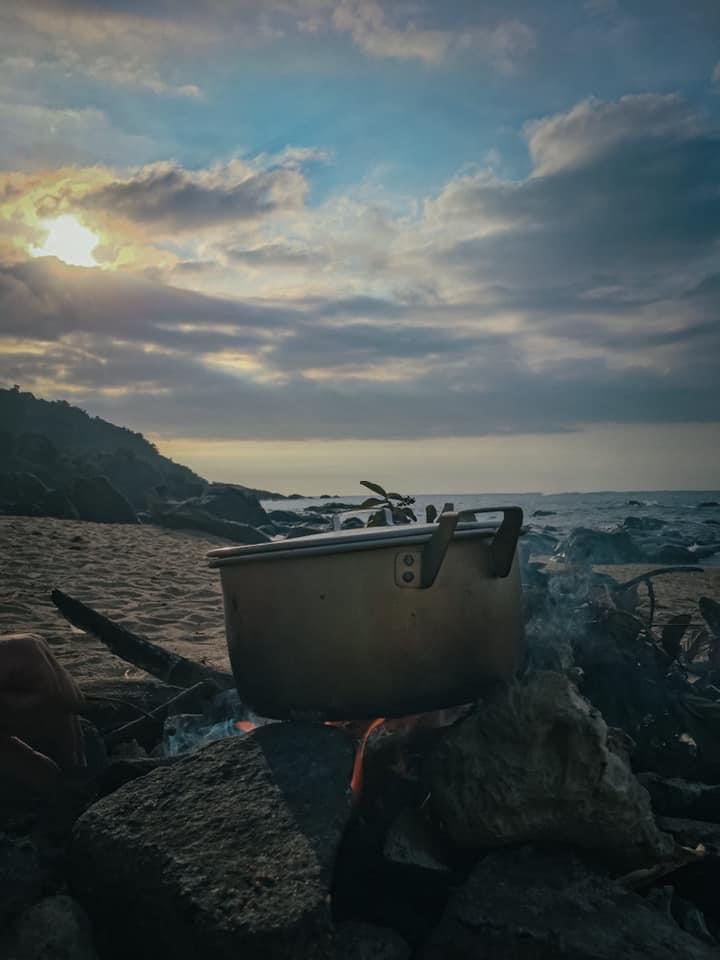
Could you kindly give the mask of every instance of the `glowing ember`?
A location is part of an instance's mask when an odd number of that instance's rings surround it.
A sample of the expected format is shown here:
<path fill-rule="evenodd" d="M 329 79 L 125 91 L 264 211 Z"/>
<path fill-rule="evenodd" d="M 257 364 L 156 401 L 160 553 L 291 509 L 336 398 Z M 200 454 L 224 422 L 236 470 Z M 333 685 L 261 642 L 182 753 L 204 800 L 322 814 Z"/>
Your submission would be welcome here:
<path fill-rule="evenodd" d="M 257 724 L 251 721 L 247 720 L 238 720 L 234 725 L 236 729 L 247 734 L 253 730 L 257 728 Z"/>

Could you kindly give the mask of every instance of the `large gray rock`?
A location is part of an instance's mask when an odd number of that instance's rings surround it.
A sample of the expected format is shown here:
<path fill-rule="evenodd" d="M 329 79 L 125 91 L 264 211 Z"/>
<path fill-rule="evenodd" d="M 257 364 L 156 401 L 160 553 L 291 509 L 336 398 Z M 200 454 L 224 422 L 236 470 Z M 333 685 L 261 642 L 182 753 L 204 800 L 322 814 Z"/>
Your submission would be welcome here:
<path fill-rule="evenodd" d="M 18 920 L 14 941 L 7 951 L 12 960 L 97 960 L 89 921 L 79 904 L 67 895 L 57 895 L 43 900 L 26 911 Z"/>
<path fill-rule="evenodd" d="M 718 950 L 685 933 L 671 919 L 638 895 L 587 869 L 575 856 L 561 849 L 549 854 L 523 848 L 489 854 L 474 870 L 463 887 L 453 897 L 440 924 L 419 957 L 424 960 L 596 960 L 717 960 Z"/>
<path fill-rule="evenodd" d="M 75 893 L 93 919 L 102 957 L 113 957 L 237 960 L 332 957 L 334 949 L 330 910 L 330 894 L 335 853 L 350 811 L 350 780 L 353 758 L 352 744 L 342 731 L 329 727 L 299 723 L 266 725 L 246 737 L 223 740 L 127 785 L 90 808 L 77 823 L 71 848 L 71 877 Z"/>
<path fill-rule="evenodd" d="M 646 864 L 670 854 L 674 842 L 655 827 L 648 794 L 632 773 L 622 745 L 610 733 L 602 717 L 563 674 L 539 671 L 523 683 L 504 688 L 492 701 L 480 704 L 472 715 L 449 730 L 439 742 L 430 760 L 429 787 L 437 821 L 443 823 L 452 842 L 461 849 L 479 849 L 533 841 L 565 842 L 596 851 L 624 867 Z"/>
<path fill-rule="evenodd" d="M 82 477 L 75 480 L 72 491 L 72 500 L 81 520 L 92 521 L 104 523 L 137 523 L 137 517 L 134 510 L 127 499 L 117 490 L 113 487 L 107 477 L 101 476 Z"/>

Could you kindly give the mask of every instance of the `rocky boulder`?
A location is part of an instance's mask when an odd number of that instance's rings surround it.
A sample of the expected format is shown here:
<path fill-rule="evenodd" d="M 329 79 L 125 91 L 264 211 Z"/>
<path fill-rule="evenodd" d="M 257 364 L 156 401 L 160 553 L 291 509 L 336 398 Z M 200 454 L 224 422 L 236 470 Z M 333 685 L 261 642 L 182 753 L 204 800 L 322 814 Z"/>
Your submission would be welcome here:
<path fill-rule="evenodd" d="M 0 473 L 0 512 L 12 515 L 40 515 L 40 504 L 49 492 L 47 486 L 33 473 L 10 472 L 8 473 Z"/>
<path fill-rule="evenodd" d="M 493 853 L 482 860 L 452 899 L 440 924 L 419 957 L 423 960 L 585 960 L 704 960 L 718 957 L 718 950 L 683 931 L 666 912 L 662 912 L 646 900 L 585 866 L 577 857 L 568 851 L 538 852 L 529 847 Z"/>
<path fill-rule="evenodd" d="M 102 957 L 152 956 L 188 960 L 211 956 L 214 960 L 308 958 L 335 958 L 335 947 L 330 911 L 330 895 L 335 855 L 350 812 L 350 779 L 354 753 L 351 741 L 337 728 L 297 723 L 267 725 L 242 738 L 222 740 L 130 783 L 91 807 L 76 824 L 70 854 L 71 879 L 76 896 L 92 916 Z"/>
<path fill-rule="evenodd" d="M 285 524 L 291 524 L 301 522 L 303 518 L 301 514 L 297 512 L 288 510 L 277 509 L 269 511 L 268 516 L 273 522 Z"/>
<path fill-rule="evenodd" d="M 572 531 L 568 537 L 558 547 L 558 557 L 569 563 L 598 564 L 621 564 L 641 562 L 645 559 L 643 552 L 625 529 L 609 532 L 579 527 Z"/>
<path fill-rule="evenodd" d="M 572 844 L 598 853 L 625 868 L 647 864 L 667 856 L 674 846 L 671 838 L 659 832 L 654 822 L 649 797 L 632 772 L 620 740 L 611 736 L 603 718 L 564 675 L 548 671 L 533 674 L 525 683 L 509 686 L 448 731 L 439 742 L 430 761 L 428 786 L 436 820 L 444 825 L 451 842 L 462 851 L 534 841 Z"/>
<path fill-rule="evenodd" d="M 664 816 L 720 823 L 720 785 L 711 785 L 689 781 L 678 778 L 664 778 L 654 773 L 639 773 L 638 778 L 650 795 L 654 812 Z"/>
<path fill-rule="evenodd" d="M 62 519 L 79 519 L 79 513 L 77 509 L 70 499 L 61 490 L 48 490 L 39 502 L 40 515 Z"/>
<path fill-rule="evenodd" d="M 241 488 L 232 485 L 210 484 L 204 496 L 197 500 L 197 506 L 214 516 L 241 523 L 252 525 L 257 525 L 268 521 L 268 515 L 256 497 Z"/>
<path fill-rule="evenodd" d="M 108 523 L 137 523 L 137 517 L 134 510 L 126 498 L 117 490 L 113 486 L 105 476 L 94 476 L 75 479 L 72 490 L 72 500 L 81 520 Z"/>
<path fill-rule="evenodd" d="M 67 895 L 57 895 L 43 900 L 31 907 L 19 918 L 12 942 L 6 946 L 7 952 L 3 955 L 15 960 L 97 960 L 89 921 L 79 904 Z"/>
<path fill-rule="evenodd" d="M 153 522 L 171 529 L 195 530 L 225 539 L 235 543 L 246 544 L 255 544 L 269 542 L 272 538 L 267 533 L 247 524 L 220 518 L 209 513 L 192 502 L 187 501 L 170 509 L 154 507 L 152 515 Z"/>

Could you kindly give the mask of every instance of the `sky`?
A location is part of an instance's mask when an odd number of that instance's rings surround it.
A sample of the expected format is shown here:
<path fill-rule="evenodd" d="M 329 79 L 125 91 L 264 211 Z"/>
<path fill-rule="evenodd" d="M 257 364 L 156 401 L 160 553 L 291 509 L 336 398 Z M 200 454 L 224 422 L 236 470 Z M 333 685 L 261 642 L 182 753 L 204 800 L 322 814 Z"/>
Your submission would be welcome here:
<path fill-rule="evenodd" d="M 720 488 L 720 3 L 707 0 L 262 0 L 2 0 L 0 24 L 0 384 L 63 400 L 148 435 L 167 454 L 213 479 L 290 492 L 362 493 L 357 481 L 367 475 L 410 492 Z"/>

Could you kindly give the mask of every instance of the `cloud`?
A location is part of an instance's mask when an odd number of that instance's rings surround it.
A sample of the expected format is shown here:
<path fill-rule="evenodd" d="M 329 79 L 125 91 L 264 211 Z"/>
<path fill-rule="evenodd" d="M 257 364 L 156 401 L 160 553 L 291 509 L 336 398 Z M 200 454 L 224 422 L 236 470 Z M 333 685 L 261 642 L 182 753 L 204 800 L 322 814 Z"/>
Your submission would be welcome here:
<path fill-rule="evenodd" d="M 577 168 L 602 155 L 614 152 L 620 144 L 638 142 L 649 144 L 653 141 L 674 143 L 695 137 L 703 127 L 702 120 L 679 95 L 640 94 L 625 96 L 614 102 L 604 103 L 594 98 L 584 100 L 569 111 L 529 123 L 525 129 L 536 176 L 545 176 L 566 169 Z"/>
<path fill-rule="evenodd" d="M 0 273 L 0 334 L 5 336 L 0 378 L 45 392 L 73 397 L 154 433 L 227 437 L 412 437 L 571 430 L 588 423 L 718 421 L 720 373 L 720 136 L 716 127 L 677 97 L 645 95 L 610 102 L 588 101 L 525 128 L 532 169 L 524 179 L 509 180 L 486 171 L 456 176 L 434 196 L 406 206 L 361 194 L 333 196 L 313 207 L 304 207 L 305 174 L 286 156 L 287 168 L 240 162 L 196 172 L 166 163 L 123 175 L 105 168 L 61 171 L 54 178 L 15 174 L 0 181 L 0 196 L 14 212 L 55 203 L 126 221 L 141 234 L 149 224 L 168 260 L 152 270 L 167 282 L 205 288 L 224 283 L 225 296 L 205 296 L 125 272 L 72 269 L 50 260 L 9 264 Z"/>
<path fill-rule="evenodd" d="M 17 74 L 24 71 L 35 84 L 70 85 L 80 77 L 102 87 L 152 93 L 158 97 L 200 101 L 206 96 L 203 87 L 211 62 L 233 63 L 239 50 L 271 46 L 295 35 L 324 41 L 335 32 L 349 36 L 358 49 L 370 57 L 418 61 L 433 65 L 468 52 L 502 73 L 512 73 L 536 44 L 534 30 L 516 19 L 498 19 L 495 23 L 477 24 L 475 14 L 465 12 L 453 22 L 433 26 L 438 17 L 437 6 L 426 1 L 406 6 L 383 0 L 273 0 L 259 3 L 254 0 L 176 0 L 151 0 L 147 3 L 64 0 L 6 0 L 0 7 L 0 75 L 22 96 L 24 83 Z"/>
<path fill-rule="evenodd" d="M 526 132 L 534 169 L 526 180 L 511 182 L 483 173 L 454 180 L 431 207 L 432 215 L 441 223 L 458 225 L 454 242 L 449 242 L 443 256 L 445 263 L 477 276 L 492 276 L 495 283 L 536 294 L 549 288 L 581 284 L 579 292 L 589 298 L 594 289 L 620 285 L 623 297 L 662 297 L 682 289 L 710 266 L 720 241 L 720 132 L 676 97 L 648 95 L 623 98 L 611 104 L 585 101 L 568 112 L 528 126 Z"/>
<path fill-rule="evenodd" d="M 450 54 L 469 50 L 503 72 L 511 72 L 535 45 L 535 35 L 529 26 L 517 20 L 502 21 L 490 27 L 478 26 L 471 22 L 456 24 L 452 30 L 419 25 L 413 17 L 396 17 L 395 23 L 389 20 L 393 6 L 373 0 L 343 0 L 336 6 L 333 16 L 333 26 L 339 31 L 348 33 L 359 48 L 373 57 L 423 61 L 428 64 L 438 64 Z"/>
<path fill-rule="evenodd" d="M 246 238 L 267 218 L 301 212 L 309 185 L 299 163 L 308 158 L 303 153 L 291 154 L 279 163 L 271 158 L 248 161 L 234 160 L 207 168 L 190 170 L 171 162 L 149 164 L 124 173 L 106 166 L 65 166 L 28 173 L 0 171 L 0 224 L 5 223 L 5 249 L 0 251 L 0 260 L 26 257 L 43 239 L 44 222 L 62 215 L 75 215 L 101 239 L 95 251 L 96 260 L 105 266 L 142 271 L 174 270 L 187 276 L 204 272 L 191 265 L 198 257 L 203 237 L 218 233 Z M 65 119 L 77 126 L 78 139 L 82 130 L 92 130 L 101 119 L 92 111 Z M 225 243 L 230 249 L 237 245 L 237 240 Z"/>
<path fill-rule="evenodd" d="M 202 93 L 194 80 L 183 75 L 182 65 L 191 61 L 192 54 L 217 41 L 217 32 L 203 26 L 202 20 L 190 25 L 177 20 L 170 9 L 160 10 L 136 4 L 45 3 L 34 0 L 22 3 L 9 0 L 0 8 L 0 62 L 4 56 L 15 61 L 14 72 L 20 69 L 19 58 L 33 73 L 34 79 L 46 72 L 57 81 L 58 71 L 67 79 L 79 74 L 101 85 L 151 92 L 159 96 L 198 99 Z M 13 87 L 19 82 L 13 77 Z"/>
<path fill-rule="evenodd" d="M 260 218 L 274 211 L 302 206 L 307 189 L 307 181 L 294 165 L 257 170 L 237 160 L 205 170 L 188 171 L 173 163 L 157 163 L 145 167 L 136 174 L 124 180 L 116 179 L 88 193 L 82 200 L 82 207 L 107 211 L 114 217 L 162 230 L 191 230 L 219 224 Z"/>
<path fill-rule="evenodd" d="M 103 111 L 96 108 L 62 109 L 26 104 L 0 103 L 0 127 L 4 133 L 0 141 L 0 168 L 29 170 L 46 169 L 72 163 L 83 164 L 110 162 L 140 163 L 155 151 L 156 146 L 149 136 L 127 134 L 114 127 Z"/>

